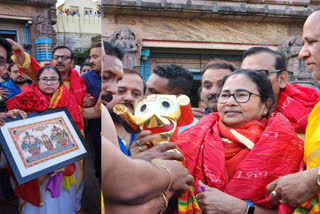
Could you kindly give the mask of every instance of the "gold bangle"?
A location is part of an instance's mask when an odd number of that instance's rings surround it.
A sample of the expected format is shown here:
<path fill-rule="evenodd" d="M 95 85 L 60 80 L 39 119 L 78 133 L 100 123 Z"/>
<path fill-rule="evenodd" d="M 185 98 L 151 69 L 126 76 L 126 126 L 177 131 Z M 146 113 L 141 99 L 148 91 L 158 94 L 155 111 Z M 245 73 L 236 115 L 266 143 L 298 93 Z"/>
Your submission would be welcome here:
<path fill-rule="evenodd" d="M 173 181 L 173 175 L 169 169 L 169 168 L 166 167 L 162 165 L 153 163 L 153 165 L 157 167 L 157 168 L 161 168 L 165 170 L 166 170 L 170 177 L 170 179 L 166 190 L 163 192 L 161 194 L 162 199 L 164 203 L 162 204 L 160 214 L 166 213 L 165 212 L 168 206 L 168 194 L 171 188 Z"/>
<path fill-rule="evenodd" d="M 161 196 L 164 203 L 163 203 L 161 207 L 161 211 L 158 213 L 163 214 L 165 212 L 168 206 L 168 203 L 167 192 L 163 193 L 161 193 Z"/>
<path fill-rule="evenodd" d="M 161 194 L 162 199 L 164 203 L 162 204 L 160 214 L 163 214 L 166 210 L 168 206 L 168 194 L 172 186 L 173 180 L 173 175 L 169 169 L 170 168 L 168 168 L 164 166 L 159 164 L 153 163 L 153 162 L 152 160 L 152 164 L 158 168 L 162 168 L 162 169 L 166 170 L 170 177 L 170 179 L 166 190 L 163 192 Z"/>
<path fill-rule="evenodd" d="M 169 183 L 167 187 L 166 191 L 163 192 L 168 193 L 170 191 L 173 181 L 173 176 L 170 170 L 166 167 L 162 165 L 153 163 L 153 165 L 159 168 L 161 168 L 165 170 L 166 170 L 170 177 Z"/>

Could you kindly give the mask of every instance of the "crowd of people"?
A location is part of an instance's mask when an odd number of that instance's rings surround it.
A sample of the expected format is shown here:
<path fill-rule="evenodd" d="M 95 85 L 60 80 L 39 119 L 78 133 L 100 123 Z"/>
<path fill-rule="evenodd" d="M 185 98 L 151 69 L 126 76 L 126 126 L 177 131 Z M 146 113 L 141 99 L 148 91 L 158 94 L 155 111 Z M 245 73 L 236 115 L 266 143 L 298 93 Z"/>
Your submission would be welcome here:
<path fill-rule="evenodd" d="M 104 103 L 106 108 L 102 112 L 102 188 L 107 213 L 165 213 L 206 213 L 319 213 L 320 169 L 320 139 L 319 108 L 320 94 L 317 89 L 300 86 L 288 82 L 287 65 L 286 59 L 281 53 L 265 47 L 253 47 L 243 53 L 240 69 L 235 65 L 226 61 L 216 59 L 209 62 L 202 71 L 201 87 L 199 92 L 201 108 L 193 108 L 194 123 L 178 134 L 174 141 L 156 145 L 150 143 L 159 136 L 146 129 L 138 133 L 130 133 L 124 128 L 113 110 L 113 105 L 122 104 L 133 114 L 135 104 L 145 96 L 156 94 L 189 95 L 191 87 L 190 72 L 181 66 L 173 64 L 156 66 L 151 75 L 144 85 L 140 75 L 121 68 L 121 57 L 114 51 L 107 51 L 103 65 L 118 88 L 111 101 Z M 315 11 L 308 18 L 304 25 L 303 34 L 304 45 L 298 56 L 305 61 L 315 80 L 319 80 L 320 64 L 320 28 L 316 24 L 320 19 L 320 11 Z M 180 172 L 169 164 L 178 163 L 171 160 L 181 161 L 188 170 L 189 175 L 179 179 Z M 106 93 L 106 88 L 112 84 L 102 81 L 102 93 Z M 179 182 L 185 189 L 174 189 L 174 182 Z M 180 149 L 180 153 L 168 151 L 176 148 Z M 194 191 L 187 188 L 191 181 Z M 121 182 L 114 182 L 118 178 L 122 178 Z M 117 83 L 120 74 L 123 78 Z"/>
<path fill-rule="evenodd" d="M 64 107 L 68 110 L 71 116 L 80 132 L 95 149 L 99 160 L 96 161 L 97 167 L 97 177 L 99 178 L 100 160 L 99 152 L 100 142 L 100 120 L 93 120 L 100 118 L 100 102 L 99 98 L 101 82 L 100 76 L 101 68 L 101 43 L 93 45 L 90 52 L 90 71 L 82 77 L 79 74 L 72 66 L 74 63 L 74 53 L 69 47 L 63 46 L 58 46 L 54 49 L 51 64 L 42 67 L 34 58 L 25 52 L 21 46 L 14 41 L 9 39 L 0 38 L 1 62 L 1 91 L 0 89 L 2 109 L 1 118 L 11 117 L 15 119 L 18 115 L 25 119 L 29 113 L 38 112 Z M 80 160 L 48 174 L 19 185 L 13 176 L 2 185 L 6 188 L 11 186 L 15 196 L 19 198 L 19 209 L 21 213 L 83 213 L 81 206 L 82 195 L 84 188 L 84 161 Z M 89 129 L 85 132 L 85 126 L 84 119 L 87 119 L 91 129 L 95 127 L 94 133 Z M 1 154 L 2 166 L 8 167 L 8 164 L 4 157 L 3 151 Z M 10 187 L 7 191 L 7 196 L 10 197 Z M 3 118 L 0 124 L 4 124 Z M 60 148 L 65 145 L 59 144 Z M 98 139 L 98 142 L 91 140 Z"/>
<path fill-rule="evenodd" d="M 76 15 L 79 16 L 82 14 L 79 11 L 79 9 L 73 10 L 71 10 L 68 8 L 65 9 L 61 9 L 58 13 L 59 15 L 64 14 L 74 16 Z M 84 11 L 84 15 L 91 16 L 89 17 L 94 16 L 102 17 L 103 16 L 103 12 L 101 8 L 100 8 L 94 12 L 91 10 L 86 10 Z"/>
<path fill-rule="evenodd" d="M 30 112 L 40 112 L 61 107 L 67 108 L 78 128 L 94 148 L 96 175 L 101 180 L 102 200 L 102 213 L 204 213 L 208 214 L 225 213 L 282 213 L 320 213 L 320 91 L 288 82 L 287 63 L 285 58 L 280 52 L 264 47 L 252 47 L 244 52 L 239 66 L 220 59 L 214 59 L 207 64 L 202 71 L 201 85 L 199 89 L 199 107 L 193 107 L 189 125 L 178 126 L 175 139 L 155 145 L 152 142 L 159 138 L 159 134 L 147 129 L 132 133 L 116 113 L 114 107 L 119 104 L 123 105 L 134 115 L 137 103 L 147 97 L 154 98 L 160 95 L 169 95 L 177 97 L 181 95 L 191 96 L 193 76 L 189 70 L 179 65 L 173 64 L 156 66 L 146 83 L 139 72 L 124 67 L 122 61 L 126 51 L 121 47 L 105 41 L 93 45 L 90 51 L 90 58 L 81 68 L 81 76 L 73 69 L 74 53 L 68 46 L 58 46 L 53 51 L 51 64 L 43 67 L 18 44 L 12 40 L 0 38 L 0 71 L 1 75 L 0 96 L 2 111 L 0 115 L 0 126 L 6 122 L 2 118 L 19 116 L 26 119 Z M 19 197 L 21 213 L 81 213 L 81 199 L 84 186 L 83 176 L 83 161 L 81 160 L 21 185 L 17 184 L 13 175 L 10 182 L 16 196 Z M 299 54 L 316 80 L 320 80 L 320 28 L 317 24 L 320 20 L 320 10 L 312 13 L 307 19 L 303 28 L 304 45 Z M 153 128 L 168 123 L 168 119 L 152 108 Z M 56 183 L 59 195 L 52 194 L 47 186 L 58 175 L 64 182 Z M 141 106 L 141 111 L 152 112 L 147 106 Z M 170 108 L 169 102 L 162 102 L 163 107 Z M 88 119 L 86 133 L 84 120 Z"/>

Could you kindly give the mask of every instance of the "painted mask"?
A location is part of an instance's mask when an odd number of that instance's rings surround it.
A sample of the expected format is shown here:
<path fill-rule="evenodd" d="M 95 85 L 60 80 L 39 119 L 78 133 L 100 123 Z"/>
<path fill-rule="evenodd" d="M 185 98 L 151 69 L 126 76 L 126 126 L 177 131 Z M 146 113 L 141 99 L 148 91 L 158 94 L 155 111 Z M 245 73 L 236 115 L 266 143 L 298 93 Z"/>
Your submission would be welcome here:
<path fill-rule="evenodd" d="M 135 108 L 134 115 L 131 114 L 129 110 L 125 106 L 121 104 L 117 104 L 114 108 L 114 112 L 118 115 L 125 124 L 129 132 L 139 132 L 142 130 L 150 130 L 152 134 L 158 134 L 160 137 L 153 142 L 153 145 L 157 145 L 162 142 L 173 140 L 177 133 L 178 127 L 187 125 L 193 122 L 193 117 L 189 98 L 187 96 L 183 95 L 178 96 L 174 95 L 168 95 L 152 94 L 141 100 L 136 104 Z"/>

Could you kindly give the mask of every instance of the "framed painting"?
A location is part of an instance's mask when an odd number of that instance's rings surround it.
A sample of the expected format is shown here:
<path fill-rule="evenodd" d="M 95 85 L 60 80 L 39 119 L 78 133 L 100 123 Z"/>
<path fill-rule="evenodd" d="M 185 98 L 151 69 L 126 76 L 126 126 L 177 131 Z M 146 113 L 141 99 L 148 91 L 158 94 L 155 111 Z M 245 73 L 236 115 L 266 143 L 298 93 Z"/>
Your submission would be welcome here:
<path fill-rule="evenodd" d="M 66 108 L 61 108 L 57 109 L 49 110 L 39 113 L 29 113 L 27 118 L 22 121 L 21 117 L 14 119 L 5 118 L 6 124 L 0 128 L 0 143 L 18 184 L 20 185 L 34 179 L 59 169 L 84 158 L 87 152 L 84 143 L 83 137 L 72 118 L 69 112 Z"/>

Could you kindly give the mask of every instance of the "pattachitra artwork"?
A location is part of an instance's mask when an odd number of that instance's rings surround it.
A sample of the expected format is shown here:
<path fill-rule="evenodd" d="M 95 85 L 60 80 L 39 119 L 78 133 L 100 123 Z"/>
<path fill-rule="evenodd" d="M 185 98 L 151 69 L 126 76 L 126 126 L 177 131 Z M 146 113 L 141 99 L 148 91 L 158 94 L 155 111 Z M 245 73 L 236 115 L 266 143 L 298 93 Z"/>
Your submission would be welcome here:
<path fill-rule="evenodd" d="M 23 161 L 25 168 L 29 168 L 30 167 L 48 160 L 71 152 L 79 148 L 78 147 L 69 129 L 66 125 L 63 118 L 59 117 L 60 118 L 56 118 L 32 124 L 20 126 L 8 129 L 17 150 L 18 150 L 20 157 Z"/>
<path fill-rule="evenodd" d="M 49 110 L 39 113 L 29 113 L 27 118 L 23 120 L 21 118 L 13 119 L 5 119 L 6 123 L 0 129 L 0 143 L 12 171 L 19 185 L 54 171 L 84 158 L 87 152 L 84 145 L 84 140 L 81 134 L 67 109 L 65 108 L 58 108 L 60 109 Z"/>

